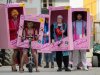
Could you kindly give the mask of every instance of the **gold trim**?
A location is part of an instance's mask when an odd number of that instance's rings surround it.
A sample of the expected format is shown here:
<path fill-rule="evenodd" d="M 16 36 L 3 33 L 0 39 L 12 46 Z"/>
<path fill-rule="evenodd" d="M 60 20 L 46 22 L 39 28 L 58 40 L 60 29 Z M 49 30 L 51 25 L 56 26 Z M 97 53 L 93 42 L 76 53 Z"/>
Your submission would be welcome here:
<path fill-rule="evenodd" d="M 21 7 L 25 7 L 25 5 L 26 4 L 22 3 L 18 5 Z"/>
<path fill-rule="evenodd" d="M 85 11 L 90 12 L 89 8 L 85 8 Z"/>
<path fill-rule="evenodd" d="M 44 22 L 44 19 L 43 18 L 39 18 L 39 22 L 42 23 Z"/>
<path fill-rule="evenodd" d="M 65 6 L 64 9 L 69 10 L 70 8 L 70 6 Z"/>

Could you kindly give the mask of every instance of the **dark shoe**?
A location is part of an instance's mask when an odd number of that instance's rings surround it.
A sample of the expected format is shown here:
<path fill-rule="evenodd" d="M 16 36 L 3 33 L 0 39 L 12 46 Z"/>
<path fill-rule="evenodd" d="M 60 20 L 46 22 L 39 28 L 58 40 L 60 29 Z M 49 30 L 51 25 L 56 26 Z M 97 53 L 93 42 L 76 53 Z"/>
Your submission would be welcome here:
<path fill-rule="evenodd" d="M 40 67 L 42 67 L 42 65 L 37 65 Z"/>
<path fill-rule="evenodd" d="M 64 67 L 61 69 L 64 70 L 66 68 Z"/>
<path fill-rule="evenodd" d="M 49 68 L 49 63 L 46 63 L 46 67 L 45 65 L 44 68 Z"/>
<path fill-rule="evenodd" d="M 68 72 L 72 71 L 68 68 L 65 68 L 65 71 L 70 71 Z"/>
<path fill-rule="evenodd" d="M 81 67 L 77 67 L 78 70 L 81 70 Z"/>
<path fill-rule="evenodd" d="M 52 61 L 51 65 L 51 68 L 54 68 L 54 63 Z"/>
<path fill-rule="evenodd" d="M 62 68 L 58 68 L 57 72 L 63 71 L 62 70 Z"/>
<path fill-rule="evenodd" d="M 45 65 L 47 66 L 44 66 L 44 68 L 49 68 L 49 65 Z"/>
<path fill-rule="evenodd" d="M 2 64 L 0 62 L 0 67 L 2 67 Z"/>
<path fill-rule="evenodd" d="M 17 72 L 17 69 L 14 69 L 12 66 L 12 72 Z"/>
<path fill-rule="evenodd" d="M 23 73 L 25 71 L 23 70 L 25 69 L 21 68 L 19 69 L 20 73 Z"/>
<path fill-rule="evenodd" d="M 51 65 L 51 68 L 54 68 L 54 65 Z"/>
<path fill-rule="evenodd" d="M 36 72 L 40 72 L 37 68 L 36 71 Z"/>

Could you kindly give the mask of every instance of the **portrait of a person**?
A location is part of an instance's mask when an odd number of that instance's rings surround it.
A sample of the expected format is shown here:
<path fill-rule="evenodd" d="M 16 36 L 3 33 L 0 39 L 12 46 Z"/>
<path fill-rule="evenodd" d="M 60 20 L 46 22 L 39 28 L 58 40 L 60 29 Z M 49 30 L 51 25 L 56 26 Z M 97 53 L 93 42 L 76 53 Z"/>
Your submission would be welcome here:
<path fill-rule="evenodd" d="M 58 15 L 57 18 L 57 22 L 54 22 L 51 26 L 51 36 L 52 42 L 54 39 L 55 42 L 58 41 L 67 36 L 67 27 L 66 23 L 63 22 L 63 16 L 62 15 Z"/>
<path fill-rule="evenodd" d="M 36 27 L 35 23 L 31 22 L 26 22 L 26 26 L 25 24 L 22 35 L 22 37 L 23 35 L 22 40 L 28 39 L 26 38 L 30 36 L 33 37 L 33 41 L 38 40 L 38 35 L 39 31 Z"/>
<path fill-rule="evenodd" d="M 77 14 L 77 21 L 76 19 L 73 23 L 73 37 L 74 41 L 78 39 L 86 36 L 86 30 L 87 32 L 86 27 L 86 21 L 81 18 L 83 17 L 82 14 L 78 13 L 80 14 Z"/>
<path fill-rule="evenodd" d="M 39 26 L 37 24 L 31 21 L 24 21 L 24 27 L 22 35 L 22 41 L 27 40 L 25 39 L 29 39 L 29 37 L 32 37 L 32 41 L 37 41 L 39 36 L 38 37 L 39 32 L 39 28 L 36 28 Z M 20 72 L 21 72 L 25 71 L 23 69 L 25 57 L 27 55 L 28 51 L 28 49 L 26 48 L 22 50 L 24 51 L 23 52 L 21 60 L 21 65 Z M 38 67 L 38 63 L 37 50 L 36 49 L 32 49 L 32 56 L 34 57 L 34 61 L 36 66 L 36 72 L 39 72 Z"/>
<path fill-rule="evenodd" d="M 19 19 L 20 21 L 19 17 L 20 15 L 17 9 L 12 9 L 10 13 L 11 14 L 7 16 L 11 16 L 9 19 L 9 28 L 10 34 L 9 32 L 10 36 L 10 40 L 15 40 L 17 37 L 18 36 L 17 33 L 19 25 Z M 12 56 L 12 71 L 17 71 L 16 66 L 16 60 L 15 62 L 17 54 L 21 52 L 20 51 L 19 52 L 20 48 L 16 48 L 15 50 L 14 48 L 14 52 Z M 20 59 L 16 59 L 18 60 L 18 64 L 20 65 Z"/>
<path fill-rule="evenodd" d="M 10 40 L 13 40 L 17 38 L 17 33 L 19 25 L 19 13 L 17 9 L 12 9 L 11 14 L 11 18 L 9 20 L 9 24 L 10 36 Z"/>
<path fill-rule="evenodd" d="M 52 43 L 58 41 L 59 41 L 65 37 L 67 36 L 67 24 L 63 22 L 64 19 L 62 15 L 58 15 L 57 18 L 57 22 L 54 22 L 51 26 L 51 41 Z M 56 71 L 62 71 L 62 62 L 64 62 L 64 65 L 65 71 L 72 71 L 68 68 L 69 60 L 69 52 L 67 51 L 56 51 L 56 63 L 57 61 L 58 70 Z M 60 45 L 57 46 L 60 47 Z"/>
<path fill-rule="evenodd" d="M 48 24 L 48 19 L 46 19 L 45 22 L 44 27 L 44 31 L 43 40 L 43 44 L 48 43 L 49 42 L 48 29 L 49 25 Z"/>
<path fill-rule="evenodd" d="M 88 34 L 85 33 L 87 32 L 86 27 L 87 29 L 86 22 L 87 21 L 83 20 L 83 16 L 84 17 L 81 13 L 77 13 L 79 14 L 76 14 L 76 18 L 77 18 L 73 23 L 73 35 L 74 41 L 84 37 Z M 87 50 L 85 48 L 84 50 L 78 49 L 80 50 L 76 50 L 72 51 L 72 53 L 73 59 L 72 57 L 73 61 L 73 66 L 72 64 L 73 68 L 72 70 L 76 70 L 78 66 L 79 69 L 80 67 L 81 62 L 82 64 L 83 69 L 87 71 L 88 70 L 87 65 L 86 58 L 86 54 Z"/>

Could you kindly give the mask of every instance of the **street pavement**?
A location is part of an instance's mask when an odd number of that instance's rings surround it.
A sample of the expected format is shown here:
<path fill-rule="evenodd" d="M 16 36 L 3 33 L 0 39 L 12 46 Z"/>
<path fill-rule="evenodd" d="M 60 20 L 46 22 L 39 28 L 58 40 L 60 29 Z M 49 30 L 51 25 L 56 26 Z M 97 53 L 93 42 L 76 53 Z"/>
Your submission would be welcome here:
<path fill-rule="evenodd" d="M 90 68 L 89 71 L 77 70 L 78 71 L 65 72 L 64 70 L 61 72 L 57 72 L 56 69 L 57 71 L 57 67 L 56 67 L 53 69 L 50 68 L 48 69 L 41 68 L 39 67 L 40 72 L 35 72 L 35 70 L 34 68 L 32 73 L 29 73 L 26 67 L 25 69 L 24 67 L 25 71 L 26 72 L 20 73 L 19 71 L 17 72 L 11 72 L 11 67 L 9 66 L 2 66 L 4 67 L 0 67 L 0 75 L 100 75 L 100 68 Z"/>

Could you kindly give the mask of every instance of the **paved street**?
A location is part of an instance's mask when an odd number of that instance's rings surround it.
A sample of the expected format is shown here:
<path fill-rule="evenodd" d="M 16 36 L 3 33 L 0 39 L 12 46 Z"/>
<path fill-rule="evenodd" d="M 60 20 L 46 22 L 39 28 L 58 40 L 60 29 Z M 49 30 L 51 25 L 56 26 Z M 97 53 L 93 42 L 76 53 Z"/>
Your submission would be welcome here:
<path fill-rule="evenodd" d="M 16 72 L 11 72 L 11 70 L 10 66 L 5 67 L 4 65 L 4 67 L 0 67 L 0 75 L 100 75 L 100 68 L 92 68 L 88 71 L 81 71 L 77 70 L 79 71 L 66 72 L 64 71 L 60 72 L 56 72 L 56 70 L 57 68 L 51 69 L 49 68 L 50 69 L 39 68 L 41 72 L 36 73 L 34 69 L 33 73 L 29 73 L 26 68 L 24 73 Z"/>

